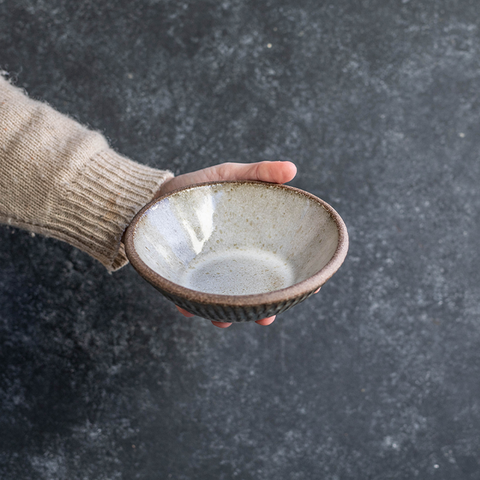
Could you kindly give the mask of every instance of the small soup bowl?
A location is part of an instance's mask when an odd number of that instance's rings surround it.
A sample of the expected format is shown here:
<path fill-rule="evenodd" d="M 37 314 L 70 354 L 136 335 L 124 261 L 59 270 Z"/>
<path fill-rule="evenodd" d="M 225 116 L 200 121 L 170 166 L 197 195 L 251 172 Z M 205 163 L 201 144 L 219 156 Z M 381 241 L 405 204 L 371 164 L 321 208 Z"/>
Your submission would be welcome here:
<path fill-rule="evenodd" d="M 195 185 L 174 191 L 149 203 L 136 215 L 126 232 L 125 241 L 127 257 L 139 274 L 175 304 L 193 314 L 215 321 L 236 322 L 254 321 L 282 313 L 309 297 L 337 271 L 345 259 L 348 248 L 348 236 L 345 224 L 336 211 L 324 201 L 309 193 L 290 186 L 248 181 L 236 182 L 214 182 Z"/>

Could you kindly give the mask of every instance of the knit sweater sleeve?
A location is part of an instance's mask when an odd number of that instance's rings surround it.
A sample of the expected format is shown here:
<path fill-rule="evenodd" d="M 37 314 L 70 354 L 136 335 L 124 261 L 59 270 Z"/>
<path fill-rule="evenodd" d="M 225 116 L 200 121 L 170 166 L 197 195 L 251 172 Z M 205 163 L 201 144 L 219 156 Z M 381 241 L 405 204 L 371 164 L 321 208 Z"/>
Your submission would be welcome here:
<path fill-rule="evenodd" d="M 124 231 L 138 210 L 151 200 L 162 184 L 173 176 L 170 172 L 158 170 L 133 162 L 111 150 L 103 136 L 84 127 L 45 104 L 33 100 L 0 76 L 0 223 L 8 224 L 62 240 L 86 252 L 98 260 L 109 270 L 115 270 L 128 263 L 121 239 Z"/>

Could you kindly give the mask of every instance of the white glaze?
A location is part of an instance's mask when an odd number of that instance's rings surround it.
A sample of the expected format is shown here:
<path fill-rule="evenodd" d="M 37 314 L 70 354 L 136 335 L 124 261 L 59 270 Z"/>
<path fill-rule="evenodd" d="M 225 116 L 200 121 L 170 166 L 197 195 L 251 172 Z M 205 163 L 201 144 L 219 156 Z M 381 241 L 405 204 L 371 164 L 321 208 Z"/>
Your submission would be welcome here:
<path fill-rule="evenodd" d="M 191 263 L 180 283 L 188 288 L 203 292 L 230 295 L 243 295 L 261 293 L 277 290 L 293 284 L 294 275 L 291 266 L 279 256 L 266 251 L 251 249 L 247 250 L 233 249 L 220 252 L 210 252 L 205 255 L 201 254 Z"/>
<path fill-rule="evenodd" d="M 169 280 L 195 290 L 210 293 L 243 295 L 270 291 L 295 284 L 311 276 L 323 268 L 333 256 L 338 243 L 338 233 L 334 220 L 322 205 L 309 197 L 294 191 L 261 184 L 221 184 L 223 185 L 204 186 L 182 191 L 165 198 L 147 211 L 138 222 L 134 239 L 135 248 L 142 260 L 152 269 Z"/>

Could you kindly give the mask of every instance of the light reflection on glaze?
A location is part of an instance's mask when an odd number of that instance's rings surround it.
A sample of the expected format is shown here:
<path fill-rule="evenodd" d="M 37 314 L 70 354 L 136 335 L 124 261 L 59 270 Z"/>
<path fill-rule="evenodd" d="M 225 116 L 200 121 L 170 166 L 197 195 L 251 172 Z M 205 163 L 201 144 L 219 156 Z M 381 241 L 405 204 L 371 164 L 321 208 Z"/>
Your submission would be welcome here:
<path fill-rule="evenodd" d="M 210 238 L 214 230 L 213 219 L 215 207 L 223 193 L 219 192 L 213 195 L 209 192 L 205 195 L 206 192 L 197 192 L 202 194 L 196 194 L 194 199 L 188 203 L 180 202 L 172 203 L 171 207 L 174 214 L 181 224 L 190 241 L 190 247 L 197 255 L 202 252 L 204 245 Z"/>

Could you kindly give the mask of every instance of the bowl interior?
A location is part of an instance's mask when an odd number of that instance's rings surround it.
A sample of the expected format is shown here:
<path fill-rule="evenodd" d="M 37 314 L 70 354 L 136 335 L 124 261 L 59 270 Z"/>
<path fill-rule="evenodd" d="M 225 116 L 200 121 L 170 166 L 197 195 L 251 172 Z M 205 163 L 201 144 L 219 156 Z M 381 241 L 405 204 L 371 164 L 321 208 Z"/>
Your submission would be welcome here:
<path fill-rule="evenodd" d="M 310 277 L 322 269 L 333 257 L 339 241 L 338 226 L 324 205 L 316 198 L 286 187 L 257 183 L 221 183 L 198 186 L 177 192 L 160 200 L 145 211 L 136 224 L 133 239 L 134 248 L 141 259 L 152 270 L 168 280 L 186 288 L 201 292 L 225 295 L 245 295 L 265 293 L 291 286 Z"/>

